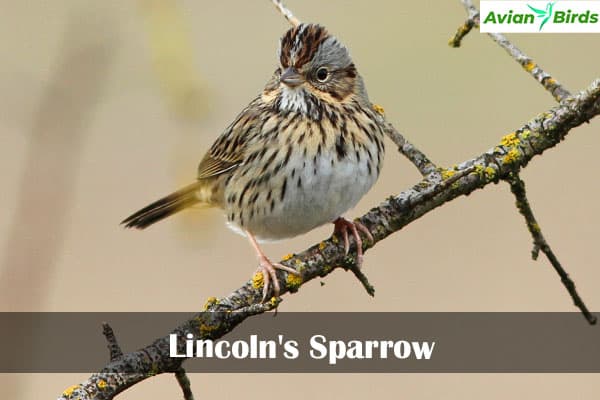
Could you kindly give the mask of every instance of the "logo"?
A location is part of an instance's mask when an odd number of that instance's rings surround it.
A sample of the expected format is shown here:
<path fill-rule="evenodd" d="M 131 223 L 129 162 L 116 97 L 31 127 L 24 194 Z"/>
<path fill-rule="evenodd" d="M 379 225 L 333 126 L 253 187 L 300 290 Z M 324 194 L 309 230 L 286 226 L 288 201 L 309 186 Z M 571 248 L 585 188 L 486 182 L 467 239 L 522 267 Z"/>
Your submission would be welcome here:
<path fill-rule="evenodd" d="M 531 10 L 537 14 L 538 18 L 542 18 L 542 21 L 539 28 L 539 31 L 541 31 L 544 25 L 552 17 L 552 13 L 553 7 L 555 3 L 553 2 L 551 3 L 547 3 L 545 10 L 541 10 L 531 6 L 532 5 L 527 5 Z"/>
<path fill-rule="evenodd" d="M 519 32 L 526 33 L 549 32 L 559 33 L 576 32 L 600 32 L 600 1 L 578 1 L 574 0 L 542 1 L 493 1 L 481 0 L 480 27 L 481 32 Z"/>

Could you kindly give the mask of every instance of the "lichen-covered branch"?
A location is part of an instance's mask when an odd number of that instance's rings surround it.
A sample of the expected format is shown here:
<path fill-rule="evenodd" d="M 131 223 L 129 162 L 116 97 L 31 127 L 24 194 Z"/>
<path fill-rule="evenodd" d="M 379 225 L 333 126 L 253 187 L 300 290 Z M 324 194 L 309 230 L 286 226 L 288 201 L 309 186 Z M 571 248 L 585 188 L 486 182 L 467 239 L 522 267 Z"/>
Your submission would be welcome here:
<path fill-rule="evenodd" d="M 575 283 L 572 281 L 547 242 L 534 215 L 526 195 L 525 184 L 516 173 L 510 174 L 507 180 L 510 185 L 512 193 L 516 196 L 516 205 L 520 213 L 525 218 L 528 229 L 533 239 L 532 259 L 537 260 L 540 250 L 544 253 L 560 277 L 563 284 L 569 293 L 576 307 L 580 309 L 583 315 L 590 324 L 595 324 L 597 320 L 595 316 L 590 312 L 576 290 Z"/>
<path fill-rule="evenodd" d="M 576 291 L 575 285 L 561 265 L 543 236 L 535 219 L 526 195 L 524 183 L 517 174 L 511 174 L 507 179 L 513 193 L 517 198 L 517 206 L 520 212 L 525 218 L 529 229 L 534 239 L 533 256 L 535 260 L 540 250 L 546 255 L 560 277 L 576 305 L 590 324 L 596 324 L 596 319 L 588 310 L 585 304 Z M 498 33 L 488 33 L 488 35 L 514 59 L 552 95 L 558 102 L 567 101 L 573 95 L 555 79 L 521 51 L 503 35 Z M 466 22 L 459 27 L 455 35 L 450 39 L 449 44 L 454 47 L 459 47 L 463 38 L 468 34 L 473 27 L 478 27 L 480 23 L 480 13 L 471 0 L 461 0 L 468 14 Z"/>
<path fill-rule="evenodd" d="M 497 33 L 488 33 L 488 35 L 516 61 L 559 102 L 564 100 L 571 96 L 570 92 L 548 73 L 543 70 L 540 66 L 507 39 L 504 35 Z M 470 32 L 473 27 L 478 27 L 480 23 L 480 15 L 479 11 L 474 5 L 471 0 L 461 0 L 468 14 L 466 22 L 458 28 L 456 33 L 449 41 L 450 46 L 455 47 L 459 47 L 463 38 Z"/>
<path fill-rule="evenodd" d="M 503 137 L 497 145 L 475 158 L 462 162 L 454 168 L 441 173 L 443 180 L 436 181 L 425 178 L 409 189 L 389 198 L 358 219 L 371 231 L 375 241 L 363 243 L 365 251 L 374 246 L 380 241 L 438 207 L 455 199 L 503 179 L 508 179 L 510 174 L 526 166 L 535 156 L 560 143 L 571 130 L 600 114 L 600 80 L 596 80 L 586 90 L 551 109 L 533 118 L 519 129 Z M 168 372 L 177 372 L 181 366 L 181 359 L 169 357 L 169 337 L 162 337 L 143 349 L 122 356 L 108 363 L 106 367 L 81 384 L 68 389 L 61 395 L 60 399 L 95 399 L 100 400 L 109 399 L 138 382 L 156 374 Z M 273 298 L 269 303 L 260 303 L 262 296 L 260 282 L 249 281 L 229 295 L 220 299 L 210 298 L 204 310 L 212 312 L 198 314 L 181 324 L 173 333 L 195 332 L 195 339 L 218 339 L 249 317 L 275 308 L 280 300 Z M 298 291 L 304 283 L 316 278 L 326 276 L 337 268 L 347 266 L 350 261 L 344 253 L 343 245 L 334 238 L 329 238 L 298 254 L 287 257 L 281 262 L 295 268 L 301 273 L 300 277 L 282 272 L 278 273 L 282 294 Z"/>
<path fill-rule="evenodd" d="M 479 11 L 470 0 L 461 0 L 466 10 L 468 15 L 467 19 L 457 30 L 454 36 L 449 40 L 448 44 L 452 47 L 459 48 L 465 36 L 471 31 L 473 27 L 479 27 Z"/>

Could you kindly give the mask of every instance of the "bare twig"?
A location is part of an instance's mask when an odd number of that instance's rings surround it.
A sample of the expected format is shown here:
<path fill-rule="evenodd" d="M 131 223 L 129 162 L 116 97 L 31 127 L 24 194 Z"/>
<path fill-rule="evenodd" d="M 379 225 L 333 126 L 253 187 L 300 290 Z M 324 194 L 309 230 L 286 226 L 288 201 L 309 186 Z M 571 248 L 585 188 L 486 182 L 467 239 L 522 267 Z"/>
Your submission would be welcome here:
<path fill-rule="evenodd" d="M 516 173 L 510 174 L 507 180 L 510 185 L 512 193 L 516 196 L 516 205 L 520 213 L 524 216 L 528 228 L 533 238 L 534 247 L 532 251 L 532 258 L 536 260 L 540 250 L 544 253 L 560 277 L 563 284 L 569 293 L 574 302 L 575 306 L 579 308 L 586 319 L 592 325 L 596 323 L 597 319 L 588 309 L 579 295 L 573 282 L 558 260 L 542 233 L 541 229 L 534 216 L 529 202 L 526 195 L 525 184 Z"/>
<path fill-rule="evenodd" d="M 272 1 L 275 6 L 280 12 L 287 20 L 293 27 L 297 26 L 301 23 L 299 19 L 297 19 L 289 9 L 284 6 L 281 0 L 272 0 Z"/>
<path fill-rule="evenodd" d="M 184 400 L 194 400 L 194 396 L 191 389 L 191 383 L 186 373 L 185 369 L 182 367 L 175 372 L 175 376 L 182 390 L 183 394 Z"/>
<path fill-rule="evenodd" d="M 398 147 L 399 152 L 412 162 L 419 171 L 423 177 L 427 176 L 431 173 L 439 169 L 426 155 L 410 142 L 401 134 L 396 129 L 391 123 L 385 120 L 383 113 L 383 109 L 379 106 L 374 106 L 374 109 L 379 113 L 379 122 L 383 128 L 386 134 Z"/>
<path fill-rule="evenodd" d="M 497 33 L 488 33 L 488 35 L 514 59 L 558 101 L 562 101 L 572 96 L 570 92 L 548 73 L 545 71 L 529 57 L 507 39 L 504 35 Z M 480 15 L 479 11 L 473 4 L 471 0 L 461 0 L 468 14 L 468 19 L 457 31 L 454 37 L 450 39 L 449 44 L 454 47 L 459 47 L 462 39 L 468 34 L 472 27 L 480 25 Z"/>
<path fill-rule="evenodd" d="M 106 322 L 102 323 L 103 330 L 103 334 L 108 342 L 108 346 L 110 357 L 110 361 L 114 361 L 123 355 L 122 350 L 119 345 L 113 330 L 111 326 Z"/>

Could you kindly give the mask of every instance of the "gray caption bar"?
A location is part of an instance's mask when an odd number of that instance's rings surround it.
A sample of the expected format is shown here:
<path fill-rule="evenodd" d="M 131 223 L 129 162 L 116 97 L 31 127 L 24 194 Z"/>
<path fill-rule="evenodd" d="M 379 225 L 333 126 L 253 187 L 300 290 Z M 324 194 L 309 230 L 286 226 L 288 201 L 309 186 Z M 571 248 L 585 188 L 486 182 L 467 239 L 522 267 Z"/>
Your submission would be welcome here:
<path fill-rule="evenodd" d="M 172 336 L 171 356 L 181 358 L 193 355 L 184 365 L 189 372 L 311 372 L 367 372 L 371 373 L 414 372 L 563 372 L 600 373 L 600 327 L 588 325 L 578 313 L 292 313 L 280 312 L 275 316 L 271 313 L 250 318 L 229 334 L 214 342 L 198 342 L 184 336 Z M 124 352 L 140 349 L 159 337 L 166 336 L 183 321 L 192 317 L 192 313 L 0 313 L 0 373 L 50 372 L 54 373 L 97 372 L 108 362 L 108 351 L 101 329 L 101 323 L 106 320 L 112 326 Z"/>

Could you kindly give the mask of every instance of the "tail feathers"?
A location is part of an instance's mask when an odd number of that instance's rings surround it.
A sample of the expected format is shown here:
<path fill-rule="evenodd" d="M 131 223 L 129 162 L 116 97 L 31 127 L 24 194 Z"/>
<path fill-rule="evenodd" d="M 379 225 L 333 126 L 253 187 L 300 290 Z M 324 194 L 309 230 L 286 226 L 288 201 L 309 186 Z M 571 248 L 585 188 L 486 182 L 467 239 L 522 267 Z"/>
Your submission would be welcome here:
<path fill-rule="evenodd" d="M 154 202 L 123 220 L 121 224 L 128 228 L 144 229 L 153 224 L 163 219 L 195 204 L 200 202 L 196 192 L 201 188 L 199 182 L 185 187 L 165 197 Z"/>

